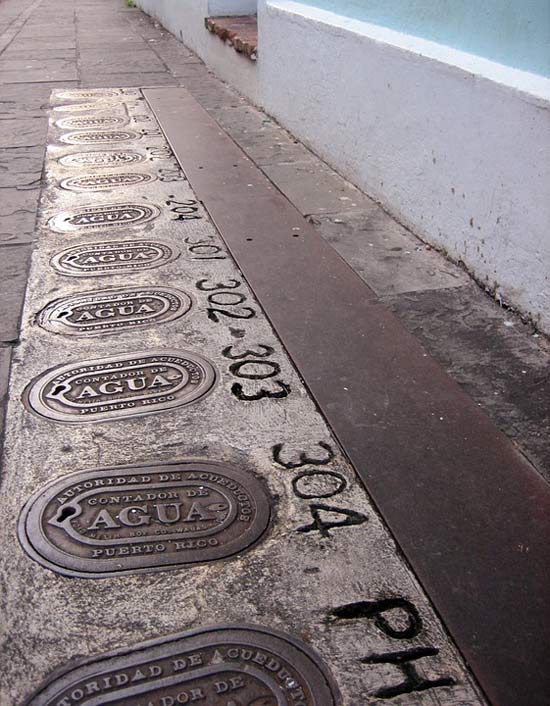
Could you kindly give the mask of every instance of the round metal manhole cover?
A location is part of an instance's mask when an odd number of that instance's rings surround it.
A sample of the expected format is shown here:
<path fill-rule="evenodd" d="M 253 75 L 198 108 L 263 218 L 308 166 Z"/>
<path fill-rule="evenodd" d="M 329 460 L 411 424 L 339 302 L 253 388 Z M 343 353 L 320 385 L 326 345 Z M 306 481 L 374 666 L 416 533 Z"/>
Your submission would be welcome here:
<path fill-rule="evenodd" d="M 104 151 L 77 153 L 64 156 L 59 159 L 60 164 L 67 167 L 84 168 L 126 166 L 139 163 L 144 162 L 146 158 L 143 154 L 129 150 L 122 151 Z"/>
<path fill-rule="evenodd" d="M 55 123 L 58 128 L 73 130 L 86 130 L 106 128 L 112 128 L 118 126 L 122 126 L 128 124 L 128 119 L 121 116 L 84 116 L 80 117 L 69 117 L 60 119 Z"/>
<path fill-rule="evenodd" d="M 120 274 L 133 273 L 148 269 L 155 268 L 173 261 L 180 256 L 180 251 L 173 245 L 161 241 L 143 240 L 129 240 L 125 241 L 101 242 L 78 245 L 64 250 L 56 254 L 50 261 L 51 266 L 61 274 L 76 277 L 92 277 L 113 274 Z"/>
<path fill-rule="evenodd" d="M 216 381 L 215 367 L 204 357 L 194 352 L 170 350 L 142 351 L 73 363 L 48 370 L 28 385 L 23 396 L 23 402 L 27 408 L 40 416 L 59 422 L 76 423 L 94 422 L 139 416 L 155 413 L 187 405 L 204 397 L 212 388 Z"/>
<path fill-rule="evenodd" d="M 139 644 L 78 662 L 62 672 L 58 671 L 26 702 L 25 706 L 57 706 L 77 703 L 81 706 L 104 703 L 113 706 L 176 706 L 195 703 L 207 706 L 341 706 L 342 701 L 331 673 L 318 654 L 306 644 L 287 634 L 260 626 L 230 625 L 215 625 Z"/>
<path fill-rule="evenodd" d="M 269 523 L 270 504 L 262 483 L 250 473 L 222 464 L 199 460 L 190 460 L 179 463 L 89 470 L 64 475 L 34 494 L 25 506 L 19 520 L 18 533 L 23 548 L 37 562 L 61 574 L 86 578 L 99 578 L 135 572 L 180 568 L 186 565 L 222 559 L 238 553 L 252 546 L 264 533 Z"/>
<path fill-rule="evenodd" d="M 131 130 L 109 131 L 108 130 L 102 131 L 82 131 L 72 132 L 64 134 L 59 137 L 59 141 L 69 144 L 92 144 L 115 143 L 139 139 L 143 136 Z"/>
<path fill-rule="evenodd" d="M 127 331 L 155 324 L 166 323 L 179 318 L 188 312 L 193 304 L 189 295 L 177 289 L 166 287 L 147 287 L 139 288 L 125 287 L 110 290 L 81 293 L 61 298 L 51 302 L 38 314 L 37 321 L 41 327 L 54 333 L 78 336 L 88 336 Z"/>
<path fill-rule="evenodd" d="M 49 227 L 59 232 L 92 231 L 110 228 L 139 226 L 152 221 L 160 215 L 160 209 L 156 206 L 131 203 L 132 204 L 121 203 L 123 204 L 107 204 L 99 206 L 83 206 L 79 208 L 62 212 L 51 218 L 48 223 Z"/>
<path fill-rule="evenodd" d="M 144 173 L 127 173 L 116 173 L 96 175 L 86 175 L 65 179 L 60 182 L 61 188 L 72 191 L 81 192 L 93 192 L 109 190 L 116 188 L 136 186 L 142 184 L 149 183 L 155 180 L 155 176 Z"/>

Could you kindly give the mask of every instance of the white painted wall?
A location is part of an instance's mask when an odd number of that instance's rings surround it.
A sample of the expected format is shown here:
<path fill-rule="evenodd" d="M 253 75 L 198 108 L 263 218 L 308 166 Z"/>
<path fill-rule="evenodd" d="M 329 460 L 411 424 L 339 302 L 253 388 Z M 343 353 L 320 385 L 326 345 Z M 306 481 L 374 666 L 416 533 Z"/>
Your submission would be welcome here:
<path fill-rule="evenodd" d="M 339 171 L 375 199 L 416 234 L 445 251 L 506 302 L 536 320 L 543 331 L 550 332 L 550 80 L 435 43 L 288 0 L 258 0 L 259 26 L 259 58 L 255 64 L 231 51 L 203 28 L 208 0 L 137 0 L 140 6 L 154 16 L 200 56 L 222 78 L 265 109 Z"/>
<path fill-rule="evenodd" d="M 202 58 L 205 51 L 205 35 L 209 35 L 204 26 L 204 18 L 209 15 L 208 6 L 208 0 L 135 0 L 137 6 L 156 19 Z"/>
<path fill-rule="evenodd" d="M 301 0 L 306 4 L 436 42 L 517 68 L 550 77 L 550 2 L 546 0 L 444 0 L 351 0 Z"/>
<path fill-rule="evenodd" d="M 257 74 L 255 63 L 233 51 L 229 51 L 220 38 L 206 30 L 204 21 L 211 13 L 212 0 L 134 0 L 140 8 L 156 19 L 202 59 L 221 79 L 231 84 L 254 102 L 258 102 L 257 87 Z M 223 0 L 215 0 L 220 7 Z"/>
<path fill-rule="evenodd" d="M 444 249 L 507 302 L 532 315 L 544 330 L 550 333 L 550 79 L 512 69 L 437 44 L 293 2 L 278 0 L 259 0 L 259 98 L 265 109 L 342 173 L 376 199 L 420 237 Z"/>
<path fill-rule="evenodd" d="M 246 15 L 256 13 L 257 9 L 257 0 L 209 0 L 209 15 L 214 16 Z"/>

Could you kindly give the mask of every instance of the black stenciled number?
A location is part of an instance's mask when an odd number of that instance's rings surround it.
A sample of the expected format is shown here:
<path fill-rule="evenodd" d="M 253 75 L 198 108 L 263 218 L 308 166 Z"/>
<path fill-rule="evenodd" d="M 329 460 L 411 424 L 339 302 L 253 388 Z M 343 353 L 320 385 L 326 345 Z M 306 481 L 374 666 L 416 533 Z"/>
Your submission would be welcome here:
<path fill-rule="evenodd" d="M 292 479 L 292 483 L 293 491 L 296 496 L 303 499 L 325 499 L 341 493 L 347 488 L 347 481 L 345 477 L 339 473 L 334 471 L 317 469 L 308 470 L 302 471 Z M 307 479 L 314 482 L 316 480 L 331 479 L 336 482 L 333 488 L 329 487 L 325 490 L 318 490 L 307 492 Z M 300 481 L 306 480 L 303 490 L 300 486 Z"/>
<path fill-rule="evenodd" d="M 204 257 L 210 257 L 219 253 L 223 252 L 222 247 L 214 243 L 205 243 L 203 244 L 197 244 L 189 246 L 188 250 L 192 253 Z"/>
<path fill-rule="evenodd" d="M 229 365 L 230 372 L 236 377 L 248 380 L 267 380 L 280 374 L 281 370 L 280 366 L 277 362 L 265 359 L 274 354 L 274 349 L 270 346 L 263 344 L 258 344 L 255 349 L 247 349 L 241 353 L 234 351 L 234 346 L 229 346 L 222 350 L 222 355 L 228 359 L 237 361 Z M 232 393 L 241 401 L 254 401 L 262 399 L 282 399 L 288 396 L 291 391 L 290 385 L 278 379 L 271 381 L 275 388 L 269 389 L 263 388 L 249 394 L 245 392 L 242 383 L 234 383 L 231 389 Z"/>
<path fill-rule="evenodd" d="M 193 240 L 188 237 L 183 240 L 188 246 L 188 250 L 195 256 L 191 259 L 200 260 L 216 260 L 227 259 L 222 247 L 212 242 L 213 238 L 212 236 L 207 236 L 209 237 L 196 240 Z M 208 280 L 200 280 L 204 282 Z"/>
<path fill-rule="evenodd" d="M 197 289 L 204 291 L 212 291 L 222 289 L 235 289 L 241 286 L 241 282 L 234 279 L 230 279 L 228 283 L 214 283 L 213 285 L 209 284 L 209 279 L 200 279 L 196 284 Z"/>
<path fill-rule="evenodd" d="M 280 365 L 274 361 L 266 360 L 257 361 L 253 360 L 241 360 L 230 365 L 229 369 L 231 373 L 237 377 L 253 380 L 262 380 L 267 379 L 279 374 L 281 370 Z M 246 366 L 257 366 L 257 368 L 264 368 L 263 372 L 255 372 L 246 370 Z"/>
<path fill-rule="evenodd" d="M 277 399 L 285 398 L 290 394 L 291 390 L 290 386 L 283 382 L 277 380 L 272 382 L 279 387 L 276 391 L 270 391 L 263 388 L 254 394 L 248 394 L 244 393 L 243 386 L 239 383 L 234 383 L 231 389 L 232 393 L 240 400 L 245 401 L 254 401 L 266 398 Z"/>
<path fill-rule="evenodd" d="M 172 153 L 171 149 L 166 146 L 160 146 L 158 147 L 147 147 L 146 150 L 148 152 L 150 160 L 159 159 L 164 159 L 172 157 Z"/>
<path fill-rule="evenodd" d="M 244 358 L 249 357 L 265 358 L 269 356 L 274 353 L 274 349 L 271 347 L 263 344 L 259 344 L 258 347 L 264 350 L 260 351 L 260 352 L 248 349 L 242 353 L 238 354 L 233 353 L 234 346 L 229 346 L 222 350 L 222 355 L 225 357 L 232 360 L 240 360 Z"/>
<path fill-rule="evenodd" d="M 368 521 L 367 516 L 356 511 L 323 504 L 313 503 L 309 507 L 313 520 L 310 524 L 299 527 L 296 531 L 303 533 L 318 531 L 322 537 L 326 538 L 330 537 L 330 530 L 337 528 L 360 525 Z M 339 520 L 322 519 L 322 513 L 330 513 L 334 515 L 341 515 L 345 519 Z"/>
<path fill-rule="evenodd" d="M 183 221 L 203 218 L 198 213 L 199 208 L 196 200 L 177 201 L 172 199 L 168 199 L 166 204 L 174 214 L 174 220 Z"/>
<path fill-rule="evenodd" d="M 252 319 L 255 315 L 255 310 L 250 307 L 242 307 L 237 311 L 233 312 L 228 310 L 216 308 L 207 308 L 207 314 L 208 318 L 216 323 L 220 321 L 219 315 L 237 319 Z"/>
<path fill-rule="evenodd" d="M 204 239 L 204 238 L 196 240 L 194 240 L 189 237 L 184 238 L 184 242 L 189 245 L 209 244 L 211 239 L 212 239 L 210 235 L 208 238 Z"/>
<path fill-rule="evenodd" d="M 241 283 L 239 280 L 231 279 L 226 283 L 213 283 L 206 279 L 201 279 L 196 284 L 197 289 L 202 291 L 211 292 L 207 298 L 209 304 L 213 304 L 216 306 L 207 308 L 207 315 L 209 319 L 217 323 L 220 321 L 220 316 L 239 319 L 250 319 L 256 316 L 256 312 L 253 308 L 246 306 L 239 306 L 248 299 L 244 293 L 232 291 L 240 287 Z M 196 258 L 199 259 L 217 259 L 215 258 Z"/>
<path fill-rule="evenodd" d="M 220 322 L 219 315 L 232 318 L 245 319 L 249 319 L 255 317 L 256 313 L 253 308 L 246 306 L 237 306 L 246 301 L 246 297 L 243 293 L 229 292 L 225 292 L 218 292 L 209 294 L 207 298 L 210 304 L 215 304 L 216 306 L 207 308 L 207 315 L 209 319 L 215 322 Z M 238 296 L 238 301 L 224 302 L 214 298 L 222 294 Z M 218 308 L 222 306 L 227 307 L 231 307 L 231 309 L 227 308 Z"/>
<path fill-rule="evenodd" d="M 163 133 L 157 128 L 148 128 L 144 129 L 139 130 L 143 136 L 154 137 L 163 137 Z"/>
<path fill-rule="evenodd" d="M 228 292 L 220 291 L 209 294 L 207 298 L 209 303 L 219 306 L 235 306 L 243 303 L 247 299 L 246 295 L 241 292 L 228 291 Z"/>
<path fill-rule="evenodd" d="M 283 467 L 290 470 L 307 465 L 327 465 L 334 459 L 335 454 L 331 446 L 327 442 L 321 441 L 316 444 L 326 452 L 321 458 L 308 455 L 308 452 L 304 451 L 300 452 L 299 459 L 298 461 L 286 461 L 282 459 L 281 454 L 285 445 L 282 443 L 277 444 L 272 447 L 273 461 Z"/>
<path fill-rule="evenodd" d="M 186 180 L 183 174 L 176 166 L 172 168 L 164 168 L 158 170 L 158 177 L 161 182 L 177 182 Z"/>

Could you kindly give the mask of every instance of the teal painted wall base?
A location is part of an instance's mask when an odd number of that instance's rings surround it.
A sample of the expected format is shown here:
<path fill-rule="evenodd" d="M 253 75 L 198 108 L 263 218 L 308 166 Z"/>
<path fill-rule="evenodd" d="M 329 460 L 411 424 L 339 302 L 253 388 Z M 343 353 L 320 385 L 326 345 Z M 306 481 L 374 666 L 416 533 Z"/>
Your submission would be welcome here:
<path fill-rule="evenodd" d="M 300 0 L 306 4 L 310 5 L 437 42 L 516 68 L 550 77 L 550 0 L 444 0 Z"/>

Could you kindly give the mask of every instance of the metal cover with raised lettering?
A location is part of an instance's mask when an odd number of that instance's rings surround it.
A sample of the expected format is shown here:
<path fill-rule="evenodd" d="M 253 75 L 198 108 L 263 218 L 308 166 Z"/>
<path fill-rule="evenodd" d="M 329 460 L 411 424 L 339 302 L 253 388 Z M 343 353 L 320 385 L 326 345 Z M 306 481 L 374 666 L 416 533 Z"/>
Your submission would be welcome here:
<path fill-rule="evenodd" d="M 91 174 L 64 179 L 60 183 L 61 188 L 73 191 L 86 192 L 93 192 L 109 190 L 116 188 L 124 187 L 125 188 L 138 185 L 148 183 L 156 179 L 153 175 L 138 172 L 134 173 L 124 172 L 126 173 Z"/>
<path fill-rule="evenodd" d="M 90 100 L 114 97 L 121 95 L 121 91 L 116 89 L 104 90 L 100 89 L 98 90 L 83 90 L 85 91 L 72 90 L 59 92 L 55 94 L 55 98 L 60 99 L 72 100 L 76 101 L 81 100 Z"/>
<path fill-rule="evenodd" d="M 55 333 L 71 335 L 99 335 L 105 333 L 121 332 L 154 324 L 166 323 L 175 320 L 188 312 L 192 304 L 191 296 L 175 288 L 163 287 L 125 287 L 115 289 L 82 293 L 64 297 L 51 302 L 38 314 L 37 321 L 40 326 Z"/>
<path fill-rule="evenodd" d="M 163 350 L 143 351 L 72 363 L 48 370 L 28 385 L 23 396 L 25 406 L 40 416 L 59 422 L 77 423 L 94 422 L 152 414 L 188 404 L 205 396 L 212 388 L 216 380 L 216 371 L 212 364 L 199 354 L 184 351 L 167 349 Z"/>
<path fill-rule="evenodd" d="M 51 266 L 61 274 L 77 277 L 92 277 L 113 274 L 124 274 L 154 268 L 168 263 L 179 257 L 180 251 L 173 245 L 162 241 L 140 240 L 102 242 L 83 244 L 66 249 L 56 254 L 50 261 Z"/>
<path fill-rule="evenodd" d="M 181 568 L 185 564 L 212 561 L 230 556 L 249 548 L 264 533 L 269 523 L 270 505 L 262 484 L 251 473 L 223 464 L 200 460 L 188 460 L 180 463 L 98 469 L 63 475 L 33 495 L 25 506 L 20 516 L 18 530 L 20 540 L 26 552 L 39 563 L 64 575 L 97 578 L 141 571 Z"/>
<path fill-rule="evenodd" d="M 65 155 L 58 160 L 63 166 L 79 168 L 107 167 L 124 166 L 139 163 L 145 161 L 146 157 L 142 154 L 131 150 L 122 150 L 118 151 L 105 151 L 87 152 Z"/>
<path fill-rule="evenodd" d="M 132 203 L 111 204 L 83 206 L 72 210 L 62 212 L 51 218 L 48 223 L 49 227 L 59 232 L 90 231 L 120 227 L 130 227 L 145 224 L 160 216 L 160 210 L 157 206 Z"/>
<path fill-rule="evenodd" d="M 114 143 L 139 139 L 142 135 L 130 130 L 109 131 L 107 130 L 101 131 L 79 131 L 67 133 L 60 136 L 59 140 L 68 144 L 93 144 Z"/>
<path fill-rule="evenodd" d="M 108 128 L 125 125 L 128 123 L 128 119 L 122 116 L 86 116 L 82 117 L 77 117 L 63 118 L 56 122 L 56 126 L 63 129 L 78 130 L 88 130 L 98 128 Z"/>
<path fill-rule="evenodd" d="M 73 664 L 62 672 L 58 671 L 26 702 L 25 706 L 100 706 L 178 706 L 192 704 L 203 706 L 342 706 L 342 700 L 332 675 L 320 657 L 311 647 L 287 634 L 257 625 L 214 625 L 134 645 Z"/>
<path fill-rule="evenodd" d="M 54 111 L 59 112 L 88 112 L 96 110 L 104 110 L 111 109 L 111 105 L 109 103 L 105 103 L 102 107 L 101 101 L 93 101 L 95 102 L 83 103 L 71 104 L 55 106 L 53 108 Z"/>

